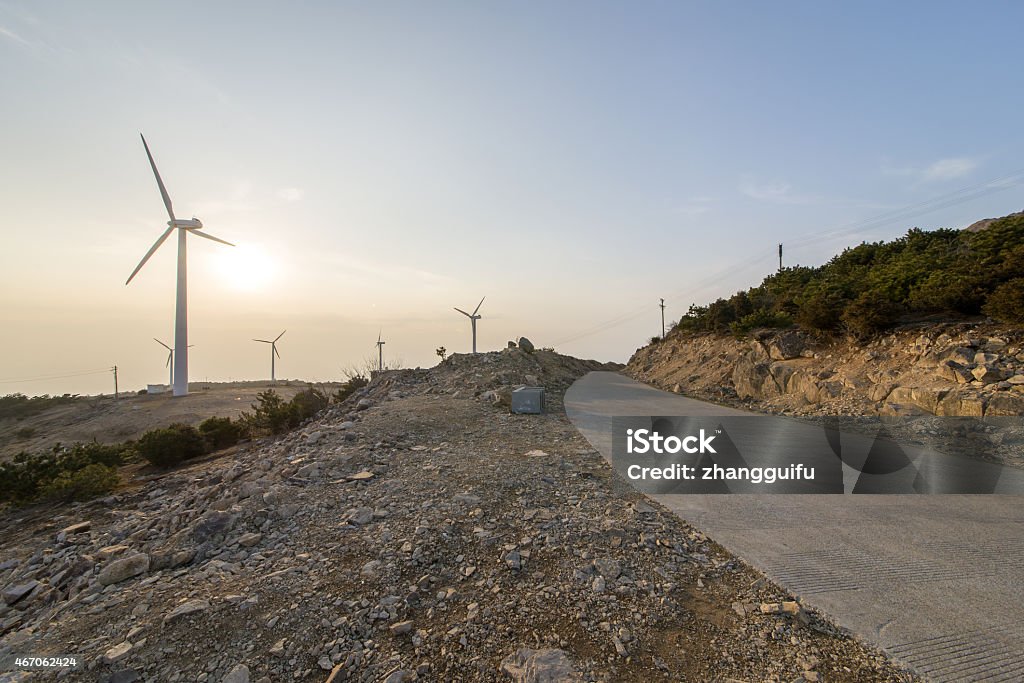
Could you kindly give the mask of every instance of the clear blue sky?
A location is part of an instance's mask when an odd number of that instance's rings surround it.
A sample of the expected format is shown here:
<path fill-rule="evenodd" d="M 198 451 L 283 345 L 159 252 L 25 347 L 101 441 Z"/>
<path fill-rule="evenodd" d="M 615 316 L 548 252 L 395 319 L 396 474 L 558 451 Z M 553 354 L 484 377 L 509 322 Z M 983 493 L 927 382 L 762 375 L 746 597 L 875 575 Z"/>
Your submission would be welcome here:
<path fill-rule="evenodd" d="M 0 392 L 109 391 L 105 375 L 56 380 L 8 381 L 119 365 L 128 388 L 164 380 L 164 353 L 150 338 L 171 339 L 174 247 L 169 242 L 127 288 L 123 281 L 164 227 L 166 218 L 137 133 L 145 132 L 180 215 L 199 215 L 211 233 L 239 243 L 237 251 L 196 239 L 190 252 L 192 379 L 260 378 L 269 374 L 265 347 L 248 340 L 285 330 L 279 376 L 328 380 L 372 353 L 381 328 L 390 354 L 412 366 L 433 364 L 435 347 L 466 351 L 470 325 L 450 307 L 471 307 L 485 294 L 480 346 L 497 349 L 519 334 L 577 356 L 622 360 L 660 327 L 657 299 L 665 296 L 671 320 L 689 306 L 755 284 L 776 266 L 776 243 L 786 242 L 788 263 L 819 264 L 845 245 L 897 236 L 910 227 L 955 227 L 1024 208 L 1024 188 L 1015 177 L 950 206 L 869 225 L 863 221 L 1024 170 L 1020 125 L 1024 94 L 1019 39 L 1024 13 L 1021 3 L 579 2 L 148 3 L 0 2 L 0 184 L 4 245 L 0 253 L 0 306 L 7 324 L 0 346 Z"/>

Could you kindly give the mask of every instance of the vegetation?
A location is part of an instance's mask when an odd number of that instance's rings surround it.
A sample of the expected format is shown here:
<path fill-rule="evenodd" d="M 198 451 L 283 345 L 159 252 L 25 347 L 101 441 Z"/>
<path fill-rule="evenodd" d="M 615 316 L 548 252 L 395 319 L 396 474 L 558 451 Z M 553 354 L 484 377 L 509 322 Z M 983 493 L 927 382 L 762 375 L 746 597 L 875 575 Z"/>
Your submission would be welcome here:
<path fill-rule="evenodd" d="M 15 393 L 0 397 L 0 419 L 9 418 L 20 420 L 30 416 L 35 415 L 55 406 L 72 402 L 79 399 L 77 395 L 65 394 L 59 397 L 46 395 L 29 397 L 19 393 Z"/>
<path fill-rule="evenodd" d="M 241 422 L 233 421 L 228 417 L 212 417 L 198 424 L 198 430 L 210 451 L 220 450 L 235 445 L 242 439 L 248 437 L 248 431 Z"/>
<path fill-rule="evenodd" d="M 346 381 L 332 396 L 332 400 L 336 403 L 341 403 L 351 396 L 357 390 L 367 385 L 369 381 L 364 375 L 358 374 L 351 374 Z"/>
<path fill-rule="evenodd" d="M 106 445 L 93 442 L 65 447 L 58 445 L 48 452 L 39 454 L 20 453 L 9 462 L 0 463 L 0 502 L 22 504 L 48 500 L 80 500 L 106 494 L 113 490 L 119 482 L 116 468 L 125 462 L 132 452 L 132 444 Z"/>
<path fill-rule="evenodd" d="M 447 353 L 447 349 L 442 346 L 436 349 L 436 354 L 441 358 L 442 362 L 446 359 Z"/>
<path fill-rule="evenodd" d="M 190 425 L 178 423 L 165 428 L 151 430 L 142 435 L 136 445 L 138 453 L 149 462 L 157 467 L 168 468 L 190 459 L 203 455 L 207 452 L 206 442 L 198 430 Z"/>
<path fill-rule="evenodd" d="M 866 243 L 847 249 L 819 268 L 792 266 L 769 276 L 758 286 L 704 306 L 692 306 L 675 328 L 692 332 L 715 331 L 743 335 L 756 328 L 783 328 L 795 323 L 814 332 L 846 332 L 861 338 L 871 337 L 904 320 L 937 315 L 960 318 L 985 314 L 1003 323 L 1024 324 L 1024 216 L 1008 216 L 977 232 L 944 229 L 928 232 L 913 228 L 904 236 L 890 242 Z"/>
<path fill-rule="evenodd" d="M 290 401 L 286 401 L 272 389 L 261 392 L 257 395 L 257 402 L 250 405 L 253 413 L 243 412 L 239 420 L 253 433 L 261 433 L 280 434 L 293 429 L 328 406 L 331 399 L 322 389 L 310 387 L 295 395 Z M 344 392 L 344 388 L 335 393 L 335 397 Z M 346 385 L 351 385 L 354 378 L 350 378 Z M 365 386 L 365 378 L 359 376 L 362 381 Z M 354 392 L 357 386 L 349 390 Z"/>

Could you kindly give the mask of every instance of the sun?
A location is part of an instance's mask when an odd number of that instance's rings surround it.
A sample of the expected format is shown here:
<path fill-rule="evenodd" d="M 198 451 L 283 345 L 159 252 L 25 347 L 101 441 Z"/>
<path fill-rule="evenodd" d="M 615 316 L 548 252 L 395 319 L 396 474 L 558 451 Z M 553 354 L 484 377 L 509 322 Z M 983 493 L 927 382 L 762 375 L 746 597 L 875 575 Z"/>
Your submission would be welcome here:
<path fill-rule="evenodd" d="M 277 272 L 277 267 L 274 261 L 263 247 L 256 245 L 240 245 L 234 248 L 227 249 L 218 255 L 216 267 L 222 278 L 229 287 L 241 291 L 258 291 L 266 289 L 273 281 Z"/>

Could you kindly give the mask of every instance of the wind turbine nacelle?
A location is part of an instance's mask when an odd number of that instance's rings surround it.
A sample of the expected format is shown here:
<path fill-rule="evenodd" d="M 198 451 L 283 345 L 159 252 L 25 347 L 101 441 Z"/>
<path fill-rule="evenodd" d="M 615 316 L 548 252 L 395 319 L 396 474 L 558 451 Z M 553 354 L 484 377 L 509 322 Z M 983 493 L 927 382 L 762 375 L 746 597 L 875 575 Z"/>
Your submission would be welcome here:
<path fill-rule="evenodd" d="M 196 218 L 184 220 L 182 219 L 176 219 L 172 221 L 169 221 L 169 225 L 176 228 L 189 229 L 201 229 L 203 226 L 202 222 Z"/>

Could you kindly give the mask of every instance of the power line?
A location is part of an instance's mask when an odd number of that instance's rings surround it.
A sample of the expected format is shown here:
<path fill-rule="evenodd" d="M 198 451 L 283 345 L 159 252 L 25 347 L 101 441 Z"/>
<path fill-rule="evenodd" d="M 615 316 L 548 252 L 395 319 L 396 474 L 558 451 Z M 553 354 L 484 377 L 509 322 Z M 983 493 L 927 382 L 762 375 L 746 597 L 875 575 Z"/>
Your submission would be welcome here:
<path fill-rule="evenodd" d="M 55 379 L 62 379 L 92 375 L 99 374 L 105 374 L 111 372 L 110 367 L 101 369 L 84 371 L 77 371 L 69 374 L 57 375 L 49 375 L 6 379 L 0 380 L 0 384 L 39 381 Z"/>
<path fill-rule="evenodd" d="M 968 186 L 918 203 L 909 205 L 862 220 L 840 226 L 832 231 L 823 234 L 809 233 L 790 240 L 788 244 L 809 245 L 866 230 L 875 229 L 899 221 L 922 215 L 970 201 L 1018 186 L 1024 178 L 1024 168 L 977 185 Z M 701 293 L 729 277 L 762 260 L 763 256 L 758 252 L 742 262 L 717 272 L 703 281 L 700 287 L 680 290 L 672 294 L 673 298 Z M 560 346 L 611 329 L 644 315 L 647 311 L 646 307 L 615 317 L 554 344 Z"/>

